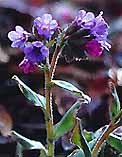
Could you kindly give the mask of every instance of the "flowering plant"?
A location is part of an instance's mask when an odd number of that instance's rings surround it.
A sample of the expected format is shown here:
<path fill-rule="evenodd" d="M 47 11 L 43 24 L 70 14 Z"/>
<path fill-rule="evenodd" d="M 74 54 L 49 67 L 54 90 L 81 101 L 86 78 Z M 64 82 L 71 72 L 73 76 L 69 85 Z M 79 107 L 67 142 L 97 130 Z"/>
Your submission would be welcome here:
<path fill-rule="evenodd" d="M 40 156 L 47 157 L 54 157 L 55 151 L 55 141 L 59 138 L 65 134 L 69 132 L 72 134 L 70 138 L 72 144 L 76 145 L 78 147 L 67 157 L 96 157 L 101 151 L 105 142 L 109 137 L 109 141 L 116 140 L 116 138 L 111 133 L 117 128 L 122 125 L 122 110 L 120 110 L 120 106 L 118 97 L 114 86 L 112 86 L 112 93 L 114 97 L 114 110 L 110 109 L 115 112 L 114 113 L 109 125 L 98 132 L 97 138 L 93 133 L 90 141 L 87 140 L 86 134 L 82 128 L 82 124 L 80 120 L 77 116 L 77 112 L 80 107 L 83 103 L 87 105 L 90 103 L 91 99 L 88 95 L 85 94 L 79 89 L 70 83 L 66 81 L 62 80 L 55 80 L 54 78 L 56 67 L 58 60 L 61 55 L 65 56 L 66 60 L 70 62 L 75 59 L 79 58 L 75 52 L 73 52 L 74 50 L 80 52 L 80 58 L 88 57 L 89 58 L 99 57 L 103 52 L 104 48 L 108 51 L 112 46 L 107 42 L 107 38 L 109 26 L 108 25 L 102 16 L 102 11 L 97 17 L 91 12 L 87 12 L 84 10 L 80 10 L 74 20 L 66 28 L 62 29 L 58 24 L 56 20 L 54 20 L 51 14 L 45 14 L 41 17 L 37 17 L 34 21 L 34 24 L 32 29 L 32 33 L 29 33 L 20 26 L 16 26 L 14 31 L 8 32 L 8 37 L 12 42 L 12 47 L 19 48 L 23 50 L 25 56 L 23 61 L 18 66 L 27 74 L 35 71 L 36 68 L 40 68 L 44 72 L 45 76 L 45 96 L 38 94 L 32 90 L 20 80 L 17 76 L 12 76 L 17 82 L 22 93 L 36 106 L 40 106 L 44 113 L 46 125 L 47 137 L 47 146 L 43 146 L 40 142 L 30 140 L 20 135 L 14 131 L 12 133 L 19 141 L 22 145 L 26 143 L 32 148 L 40 148 Z M 53 122 L 52 89 L 55 85 L 71 92 L 77 96 L 77 100 L 73 106 L 67 111 L 59 122 L 54 126 Z M 54 50 L 54 52 L 51 51 Z"/>

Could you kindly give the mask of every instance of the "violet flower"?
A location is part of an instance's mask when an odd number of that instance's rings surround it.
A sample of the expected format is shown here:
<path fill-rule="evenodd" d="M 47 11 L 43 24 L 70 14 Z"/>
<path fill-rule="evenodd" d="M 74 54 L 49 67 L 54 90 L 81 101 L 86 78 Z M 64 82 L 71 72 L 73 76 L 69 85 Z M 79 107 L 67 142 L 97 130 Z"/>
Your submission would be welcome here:
<path fill-rule="evenodd" d="M 84 48 L 88 56 L 95 57 L 97 57 L 101 55 L 103 51 L 103 49 L 101 45 L 98 41 L 93 39 L 94 40 L 88 41 L 86 42 L 84 47 L 86 48 Z"/>
<path fill-rule="evenodd" d="M 90 30 L 90 35 L 94 36 L 95 40 L 97 40 L 102 46 L 108 50 L 112 47 L 111 46 L 107 41 L 107 38 L 109 26 L 108 25 L 105 21 L 102 16 L 103 12 L 100 12 L 100 13 L 96 18 L 92 12 L 87 12 L 83 10 L 80 10 L 78 13 L 78 14 L 73 22 L 74 23 L 79 27 L 81 28 Z"/>
<path fill-rule="evenodd" d="M 35 41 L 25 47 L 24 49 L 25 57 L 33 63 L 43 62 L 42 61 L 44 60 L 46 60 L 44 59 L 48 56 L 49 50 L 46 46 L 43 46 L 45 45 L 41 42 L 39 41 Z"/>
<path fill-rule="evenodd" d="M 78 24 L 76 25 L 82 27 L 86 29 L 89 29 L 94 26 L 94 21 L 95 17 L 93 13 L 91 12 L 87 12 L 84 10 L 80 10 L 75 18 L 76 19 L 72 22 L 74 23 Z"/>
<path fill-rule="evenodd" d="M 11 47 L 16 48 L 23 48 L 25 44 L 25 43 L 28 39 L 28 38 L 30 35 L 31 34 L 26 31 L 20 26 L 16 26 L 15 29 L 15 31 L 12 31 L 8 33 L 8 37 L 12 42 Z"/>
<path fill-rule="evenodd" d="M 32 62 L 25 58 L 19 65 L 19 68 L 26 74 L 33 72 L 34 72 L 36 68 L 36 64 L 32 63 Z"/>
<path fill-rule="evenodd" d="M 100 44 L 108 50 L 112 47 L 111 46 L 107 41 L 108 31 L 109 27 L 107 23 L 105 21 L 102 16 L 103 12 L 101 12 L 94 20 L 95 25 L 93 25 L 95 26 L 91 28 L 91 34 L 93 34 L 94 35 L 96 40 L 100 43 L 102 43 Z"/>
<path fill-rule="evenodd" d="M 39 35 L 45 37 L 47 39 L 51 37 L 54 33 L 58 26 L 58 24 L 56 20 L 53 20 L 51 14 L 45 14 L 41 17 L 37 17 L 34 21 L 34 24 L 37 30 Z"/>

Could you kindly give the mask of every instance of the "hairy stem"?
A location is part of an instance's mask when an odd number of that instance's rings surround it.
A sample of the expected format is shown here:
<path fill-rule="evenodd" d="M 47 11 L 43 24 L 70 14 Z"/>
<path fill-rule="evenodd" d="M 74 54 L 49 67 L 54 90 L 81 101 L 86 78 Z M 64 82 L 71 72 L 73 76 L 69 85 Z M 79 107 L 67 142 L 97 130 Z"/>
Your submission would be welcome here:
<path fill-rule="evenodd" d="M 111 125 L 112 123 L 109 124 L 109 125 L 104 132 L 100 138 L 99 140 L 98 138 L 98 141 L 94 148 L 92 152 L 93 157 L 97 157 L 97 154 L 100 148 L 104 142 L 108 137 L 111 132 L 112 132 L 117 128 L 122 125 L 122 123 L 120 122 L 117 123 L 113 125 Z"/>
<path fill-rule="evenodd" d="M 47 69 L 45 72 L 45 89 L 46 105 L 46 112 L 45 119 L 46 123 L 47 135 L 47 141 L 48 153 L 48 157 L 54 157 L 54 148 L 53 133 L 53 121 L 52 106 L 51 90 L 49 86 L 51 80 L 50 77 L 50 72 L 49 68 L 48 59 L 47 60 L 47 65 L 46 63 Z"/>
<path fill-rule="evenodd" d="M 52 58 L 51 65 L 49 63 L 49 56 L 47 57 L 46 62 L 46 67 L 47 67 L 45 71 L 45 89 L 46 105 L 46 113 L 48 114 L 45 114 L 46 127 L 47 131 L 47 136 L 48 152 L 48 157 L 54 157 L 54 151 L 55 145 L 54 147 L 53 132 L 53 119 L 52 104 L 52 98 L 51 87 L 49 85 L 51 81 L 53 78 L 57 63 L 60 53 L 61 47 L 58 45 L 57 44 Z"/>
<path fill-rule="evenodd" d="M 55 49 L 55 51 L 52 58 L 50 70 L 50 74 L 51 80 L 53 78 L 56 67 L 57 63 L 59 57 L 60 47 L 58 44 Z"/>

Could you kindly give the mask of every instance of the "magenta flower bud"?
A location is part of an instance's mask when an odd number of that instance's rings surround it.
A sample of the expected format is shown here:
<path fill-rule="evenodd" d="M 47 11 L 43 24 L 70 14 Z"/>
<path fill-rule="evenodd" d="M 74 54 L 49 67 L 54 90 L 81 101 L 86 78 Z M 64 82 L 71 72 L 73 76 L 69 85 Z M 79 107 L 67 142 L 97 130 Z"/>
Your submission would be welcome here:
<path fill-rule="evenodd" d="M 19 68 L 26 74 L 30 73 L 35 71 L 36 67 L 36 65 L 27 59 L 25 59 L 19 64 Z"/>
<path fill-rule="evenodd" d="M 97 40 L 90 40 L 92 41 L 88 41 L 86 42 L 84 48 L 85 46 L 85 50 L 88 56 L 95 57 L 97 57 L 101 55 L 103 51 L 103 48 L 100 43 L 99 44 Z"/>

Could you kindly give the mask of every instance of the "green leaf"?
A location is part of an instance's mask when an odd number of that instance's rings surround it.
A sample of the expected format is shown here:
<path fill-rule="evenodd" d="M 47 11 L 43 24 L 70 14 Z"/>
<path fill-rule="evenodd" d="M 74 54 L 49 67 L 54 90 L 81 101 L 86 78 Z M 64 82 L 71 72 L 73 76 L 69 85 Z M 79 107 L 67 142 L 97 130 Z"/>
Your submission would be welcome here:
<path fill-rule="evenodd" d="M 85 157 L 85 156 L 82 150 L 81 149 L 77 149 L 75 150 L 69 155 L 66 157 Z"/>
<path fill-rule="evenodd" d="M 79 99 L 65 114 L 60 121 L 60 122 L 57 123 L 54 127 L 54 138 L 56 139 L 60 137 L 71 130 L 74 126 L 75 120 L 76 115 L 77 111 L 82 104 L 82 103 L 86 103 L 86 101 L 82 99 L 82 100 Z"/>
<path fill-rule="evenodd" d="M 78 96 L 82 96 L 81 97 L 89 102 L 91 101 L 91 98 L 87 95 L 86 95 L 76 87 L 70 83 L 62 80 L 52 80 L 52 84 L 53 83 L 58 86 L 71 92 Z"/>
<path fill-rule="evenodd" d="M 73 130 L 72 138 L 71 139 L 72 143 L 76 145 L 81 149 L 83 149 L 83 151 L 85 155 L 85 156 L 89 157 L 93 156 L 91 155 L 91 151 L 89 145 L 84 136 L 83 133 L 81 126 L 81 121 L 79 120 L 78 119 L 74 129 Z"/>
<path fill-rule="evenodd" d="M 108 138 L 108 141 L 111 146 L 117 150 L 121 152 L 122 152 L 122 137 L 120 137 L 116 135 L 115 135 L 112 133 L 111 133 Z"/>
<path fill-rule="evenodd" d="M 98 140 L 98 138 L 95 138 L 89 142 L 89 146 L 92 151 L 93 149 L 96 144 Z"/>
<path fill-rule="evenodd" d="M 55 40 L 50 40 L 47 44 L 46 42 L 46 46 L 49 48 L 53 46 L 55 42 Z"/>
<path fill-rule="evenodd" d="M 14 131 L 12 131 L 12 136 L 22 145 L 24 149 L 40 149 L 40 151 L 44 154 L 46 154 L 47 150 L 45 148 L 42 144 L 42 143 L 37 141 L 31 140 L 21 135 Z"/>
<path fill-rule="evenodd" d="M 44 111 L 46 108 L 46 101 L 45 97 L 39 94 L 38 94 L 32 90 L 20 80 L 17 76 L 13 76 L 12 79 L 16 80 L 19 87 L 21 91 L 29 101 L 30 101 L 36 106 L 40 106 Z"/>
<path fill-rule="evenodd" d="M 65 35 L 65 31 L 64 30 L 58 35 L 57 42 L 57 46 L 60 46 L 58 47 L 63 46 L 63 43 L 65 42 L 62 42 Z"/>
<path fill-rule="evenodd" d="M 112 117 L 115 117 L 118 113 L 120 110 L 120 103 L 119 99 L 115 86 L 114 86 L 112 90 L 113 99 L 112 108 Z"/>
<path fill-rule="evenodd" d="M 85 130 L 83 130 L 84 137 L 85 137 L 88 142 L 92 140 L 93 140 L 94 136 L 94 133 L 93 132 L 89 132 Z"/>
<path fill-rule="evenodd" d="M 80 133 L 79 122 L 77 122 L 73 130 L 72 137 L 71 138 L 71 142 L 76 145 L 80 148 L 84 148 L 83 147 L 81 143 L 81 139 L 80 135 L 79 131 Z"/>
<path fill-rule="evenodd" d="M 92 151 L 94 147 L 103 133 L 107 127 L 108 126 L 103 126 L 105 127 L 102 127 L 99 129 L 94 133 L 94 138 L 93 136 L 94 139 L 90 141 L 89 140 L 89 145 Z"/>

